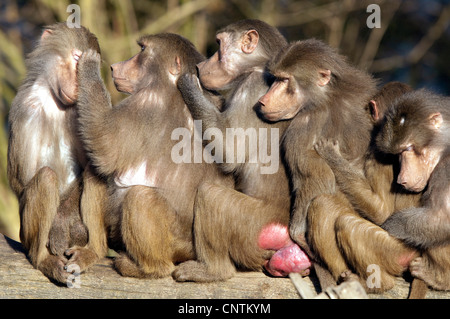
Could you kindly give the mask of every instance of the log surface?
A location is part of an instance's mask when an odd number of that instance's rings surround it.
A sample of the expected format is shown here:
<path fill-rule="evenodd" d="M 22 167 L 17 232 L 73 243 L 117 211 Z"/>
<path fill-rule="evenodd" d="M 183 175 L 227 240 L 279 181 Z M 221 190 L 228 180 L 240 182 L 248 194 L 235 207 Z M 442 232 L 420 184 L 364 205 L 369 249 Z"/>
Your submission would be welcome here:
<path fill-rule="evenodd" d="M 93 299 L 118 298 L 125 299 L 129 298 L 138 299 L 142 298 L 157 299 L 264 299 L 299 299 L 299 295 L 289 278 L 272 278 L 260 272 L 239 272 L 232 278 L 224 282 L 212 283 L 177 283 L 170 277 L 156 280 L 121 277 L 112 267 L 112 258 L 104 258 L 79 277 L 80 288 L 69 288 L 65 285 L 59 285 L 52 282 L 39 271 L 33 268 L 29 261 L 21 244 L 5 236 L 0 233 L 0 298 L 18 298 L 29 299 L 33 298 L 46 299 L 75 299 L 84 298 Z M 410 284 L 400 277 L 397 284 L 392 290 L 382 294 L 370 294 L 369 298 L 378 298 L 403 299 L 407 298 Z M 429 291 L 426 298 L 450 298 L 450 292 Z M 304 278 L 313 289 L 317 280 L 313 276 Z"/>

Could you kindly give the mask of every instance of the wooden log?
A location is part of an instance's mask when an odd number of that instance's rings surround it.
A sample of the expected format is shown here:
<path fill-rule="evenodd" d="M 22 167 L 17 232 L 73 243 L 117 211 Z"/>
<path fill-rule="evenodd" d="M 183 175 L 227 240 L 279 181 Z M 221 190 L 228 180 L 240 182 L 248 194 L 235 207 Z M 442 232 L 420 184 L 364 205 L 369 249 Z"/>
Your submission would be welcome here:
<path fill-rule="evenodd" d="M 53 283 L 39 271 L 33 268 L 29 261 L 21 244 L 5 236 L 0 234 L 0 298 L 77 299 L 81 298 L 98 299 L 110 298 L 135 299 L 145 298 L 152 299 L 295 299 L 300 298 L 299 294 L 289 278 L 273 278 L 259 272 L 239 272 L 232 278 L 224 282 L 210 283 L 177 283 L 171 277 L 156 280 L 121 277 L 112 267 L 112 258 L 104 258 L 79 277 L 79 288 L 69 288 L 65 285 Z M 409 283 L 400 278 L 395 288 L 383 294 L 369 294 L 370 298 L 391 298 L 403 299 L 407 297 L 409 288 Z M 429 291 L 426 298 L 450 298 L 450 292 Z M 312 276 L 308 276 L 303 279 L 317 292 L 317 279 Z"/>

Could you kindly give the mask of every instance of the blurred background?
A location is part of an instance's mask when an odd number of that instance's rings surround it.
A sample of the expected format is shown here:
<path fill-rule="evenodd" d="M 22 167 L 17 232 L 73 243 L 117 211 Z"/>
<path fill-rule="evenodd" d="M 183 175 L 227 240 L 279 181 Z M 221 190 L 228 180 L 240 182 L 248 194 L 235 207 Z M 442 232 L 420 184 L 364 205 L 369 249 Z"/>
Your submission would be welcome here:
<path fill-rule="evenodd" d="M 279 28 L 282 34 L 290 41 L 314 37 L 325 41 L 345 54 L 356 65 L 372 73 L 384 82 L 395 80 L 405 82 L 416 88 L 426 87 L 442 94 L 450 94 L 450 0 L 340 0 L 262 0 L 258 1 L 226 0 L 81 0 L 32 0 L 28 1 L 2 0 L 0 4 L 0 120 L 2 124 L 0 131 L 0 232 L 18 241 L 19 220 L 17 200 L 8 185 L 6 169 L 8 128 L 7 119 L 10 104 L 25 74 L 24 59 L 33 48 L 45 25 L 67 20 L 71 13 L 65 11 L 71 2 L 81 7 L 81 23 L 97 35 L 102 51 L 104 78 L 114 103 L 126 97 L 116 91 L 110 77 L 109 64 L 127 59 L 139 51 L 136 41 L 140 35 L 162 32 L 172 32 L 180 34 L 191 40 L 203 55 L 210 56 L 217 48 L 214 35 L 218 29 L 237 20 L 248 18 L 259 19 Z M 366 12 L 369 4 L 378 4 L 381 9 L 381 28 L 368 28 L 367 21 L 372 12 Z"/>

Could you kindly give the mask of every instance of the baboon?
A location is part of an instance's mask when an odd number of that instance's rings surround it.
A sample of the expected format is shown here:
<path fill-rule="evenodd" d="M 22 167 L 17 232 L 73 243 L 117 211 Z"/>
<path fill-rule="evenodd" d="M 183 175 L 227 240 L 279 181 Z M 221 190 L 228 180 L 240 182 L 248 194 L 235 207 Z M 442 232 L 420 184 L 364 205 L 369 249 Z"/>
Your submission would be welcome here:
<path fill-rule="evenodd" d="M 359 216 L 337 183 L 333 171 L 326 161 L 320 157 L 314 148 L 315 143 L 323 138 L 334 138 L 339 144 L 343 158 L 351 162 L 357 170 L 362 171 L 364 163 L 364 156 L 369 146 L 372 128 L 372 124 L 365 107 L 376 92 L 376 81 L 369 75 L 349 65 L 345 58 L 330 47 L 319 40 L 311 39 L 293 43 L 281 50 L 269 64 L 268 68 L 276 79 L 267 93 L 260 100 L 260 111 L 269 121 L 292 120 L 283 137 L 282 145 L 293 188 L 294 203 L 291 214 L 290 227 L 290 236 L 318 263 L 324 265 L 330 270 L 332 277 L 320 276 L 322 288 L 334 283 L 349 267 L 343 256 L 335 235 L 335 226 L 337 218 L 344 216 Z M 411 252 L 407 250 L 402 253 L 402 260 L 410 258 Z"/>
<path fill-rule="evenodd" d="M 395 177 L 398 173 L 398 161 L 394 156 L 385 154 L 378 151 L 375 146 L 375 138 L 381 126 L 388 105 L 407 92 L 412 91 L 411 87 L 399 82 L 390 82 L 381 88 L 369 103 L 367 113 L 373 121 L 374 127 L 372 134 L 371 144 L 366 155 L 363 169 L 359 170 L 341 156 L 338 142 L 332 139 L 321 139 L 315 145 L 316 150 L 332 169 L 340 189 L 347 197 L 360 216 L 356 215 L 343 215 L 338 217 L 335 222 L 336 235 L 339 246 L 347 264 L 364 281 L 373 273 L 367 269 L 372 265 L 378 265 L 381 281 L 380 286 L 385 290 L 393 287 L 395 283 L 395 277 L 401 275 L 406 270 L 408 258 L 404 261 L 401 256 L 408 256 L 407 251 L 414 253 L 398 240 L 390 236 L 379 227 L 385 220 L 397 210 L 417 206 L 421 195 L 403 191 L 395 182 Z M 343 280 L 354 278 L 349 271 L 343 273 Z"/>
<path fill-rule="evenodd" d="M 400 160 L 400 171 L 396 182 L 408 190 L 415 193 L 423 192 L 419 207 L 410 207 L 397 212 L 388 218 L 381 226 L 392 235 L 402 240 L 409 245 L 416 247 L 422 252 L 422 256 L 415 259 L 411 262 L 410 269 L 412 275 L 421 279 L 434 288 L 440 290 L 450 290 L 450 284 L 450 170 L 450 99 L 439 95 L 427 90 L 421 89 L 404 95 L 393 103 L 387 113 L 381 130 L 377 137 L 376 142 L 378 149 L 385 153 L 397 155 Z"/>
<path fill-rule="evenodd" d="M 45 28 L 37 46 L 26 59 L 27 75 L 12 103 L 9 116 L 10 132 L 8 154 L 8 176 L 11 187 L 19 199 L 20 209 L 20 239 L 26 250 L 33 266 L 55 281 L 65 283 L 70 273 L 63 269 L 69 262 L 73 262 L 79 258 L 89 258 L 90 252 L 81 248 L 88 242 L 88 232 L 80 217 L 80 199 L 83 188 L 82 176 L 87 164 L 86 156 L 77 134 L 76 108 L 78 87 L 76 77 L 76 70 L 79 59 L 84 51 L 93 50 L 100 55 L 100 48 L 96 37 L 85 28 L 69 28 L 62 22 Z M 79 268 L 83 269 L 82 261 Z M 85 206 L 91 204 L 85 201 Z"/>
<path fill-rule="evenodd" d="M 199 163 L 195 162 L 193 156 L 195 145 L 189 140 L 186 148 L 180 148 L 187 153 L 179 155 L 177 139 L 184 134 L 195 136 L 196 127 L 176 85 L 178 77 L 183 73 L 195 71 L 195 65 L 205 59 L 186 38 L 173 34 L 161 34 L 144 36 L 137 42 L 142 50 L 131 58 L 111 66 L 113 79 L 118 90 L 131 95 L 114 107 L 100 75 L 100 56 L 93 49 L 83 53 L 78 65 L 79 101 L 77 105 L 81 137 L 96 173 L 107 180 L 109 194 L 107 211 L 103 217 L 85 223 L 88 228 L 104 230 L 90 235 L 90 242 L 97 243 L 98 255 L 105 249 L 101 239 L 107 236 L 109 246 L 119 252 L 114 262 L 115 269 L 124 276 L 156 278 L 170 275 L 176 263 L 195 258 L 192 236 L 193 208 L 196 190 L 201 181 L 207 181 L 232 187 L 232 182 L 219 171 L 216 165 L 203 160 Z"/>
<path fill-rule="evenodd" d="M 274 79 L 264 70 L 268 60 L 280 49 L 288 43 L 277 29 L 259 20 L 241 20 L 218 31 L 216 37 L 220 48 L 213 56 L 198 65 L 198 72 L 201 85 L 205 88 L 219 91 L 225 98 L 224 106 L 220 111 L 204 97 L 195 74 L 187 74 L 179 79 L 178 86 L 195 120 L 202 120 L 204 133 L 216 128 L 226 138 L 222 148 L 216 148 L 214 152 L 221 154 L 225 159 L 217 161 L 222 171 L 233 176 L 235 180 L 235 188 L 214 185 L 208 182 L 202 184 L 197 192 L 195 211 L 194 232 L 197 260 L 180 264 L 172 276 L 178 281 L 196 281 L 201 282 L 225 280 L 233 276 L 237 268 L 260 271 L 265 264 L 269 272 L 275 275 L 282 275 L 293 270 L 306 273 L 311 263 L 301 250 L 286 249 L 293 244 L 286 229 L 289 219 L 290 197 L 289 184 L 283 163 L 279 154 L 279 140 L 289 123 L 283 122 L 272 124 L 262 119 L 256 111 L 259 97 L 265 93 Z M 295 267 L 285 267 L 283 263 L 267 262 L 276 250 L 283 249 L 283 258 L 290 259 Z M 239 147 L 234 144 L 235 139 L 244 146 L 248 140 L 247 149 L 239 154 Z M 262 149 L 271 149 L 270 156 L 258 158 Z M 224 133 L 230 131 L 243 133 L 237 136 Z"/>

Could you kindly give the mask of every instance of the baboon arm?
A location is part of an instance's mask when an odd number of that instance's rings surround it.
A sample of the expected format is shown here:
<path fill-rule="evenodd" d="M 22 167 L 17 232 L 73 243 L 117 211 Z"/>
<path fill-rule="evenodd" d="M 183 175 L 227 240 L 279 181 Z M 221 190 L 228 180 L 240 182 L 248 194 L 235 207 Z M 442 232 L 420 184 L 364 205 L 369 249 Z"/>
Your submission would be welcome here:
<path fill-rule="evenodd" d="M 304 237 L 306 230 L 306 218 L 309 206 L 315 197 L 322 194 L 329 194 L 335 192 L 335 179 L 332 171 L 322 158 L 313 150 L 310 150 L 301 155 L 302 160 L 298 164 L 295 171 L 293 171 L 294 203 L 290 228 L 291 235 L 296 242 L 302 247 L 302 243 L 300 238 Z M 301 184 L 297 182 L 301 180 Z"/>
<path fill-rule="evenodd" d="M 450 240 L 450 223 L 448 213 L 440 209 L 435 209 L 428 207 L 421 207 L 417 208 L 411 208 L 396 213 L 386 220 L 381 227 L 387 231 L 393 236 L 403 240 L 408 244 L 426 249 L 436 245 L 448 243 Z"/>
<path fill-rule="evenodd" d="M 94 51 L 91 50 L 84 53 L 80 59 L 78 66 L 78 112 L 80 128 L 80 133 L 86 149 L 91 153 L 93 159 L 93 163 L 103 174 L 107 175 L 112 174 L 121 153 L 111 146 L 111 141 L 117 141 L 116 136 L 120 131 L 118 126 L 119 124 L 113 117 L 113 111 L 110 96 L 104 84 L 100 74 L 100 56 Z"/>
<path fill-rule="evenodd" d="M 355 209 L 367 218 L 378 225 L 385 221 L 394 210 L 393 206 L 394 200 L 385 197 L 389 196 L 390 184 L 393 178 L 385 178 L 386 174 L 390 176 L 389 172 L 383 170 L 382 166 L 376 163 L 375 159 L 371 158 L 365 159 L 365 167 L 364 171 L 351 163 L 341 155 L 339 148 L 339 144 L 328 139 L 323 139 L 315 144 L 315 149 L 331 168 L 335 176 L 339 188 L 347 197 Z M 372 181 L 368 179 L 368 175 L 372 177 Z M 374 189 L 371 185 L 375 185 Z"/>
<path fill-rule="evenodd" d="M 427 190 L 422 196 L 422 207 L 410 208 L 400 211 L 392 215 L 381 227 L 394 236 L 405 241 L 409 244 L 423 248 L 428 248 L 432 246 L 450 243 L 450 186 L 448 183 L 449 173 L 446 165 L 438 165 L 428 183 Z"/>
<path fill-rule="evenodd" d="M 178 81 L 177 86 L 181 93 L 186 104 L 195 120 L 202 120 L 203 124 L 203 131 L 208 128 L 216 127 L 222 129 L 220 113 L 216 106 L 204 95 L 199 85 L 199 80 L 195 75 L 187 73 L 181 76 Z"/>
<path fill-rule="evenodd" d="M 202 120 L 202 134 L 208 129 L 217 129 L 225 136 L 227 128 L 231 127 L 225 115 L 219 111 L 216 105 L 204 95 L 199 85 L 198 78 L 192 74 L 183 74 L 178 81 L 177 85 L 182 95 L 185 102 L 189 109 L 194 120 Z M 224 159 L 224 163 L 220 165 L 224 171 L 231 172 L 236 168 L 236 163 L 225 163 Z M 226 160 L 228 151 L 226 142 L 222 144 L 222 153 L 225 160 Z"/>
<path fill-rule="evenodd" d="M 332 169 L 335 175 L 337 183 L 340 189 L 347 197 L 352 204 L 354 208 L 371 221 L 379 225 L 384 222 L 394 209 L 392 205 L 394 201 L 385 198 L 372 188 L 370 184 L 362 172 L 351 167 L 350 163 L 343 158 L 342 165 L 333 165 Z M 385 185 L 385 189 L 389 189 L 391 185 Z"/>

